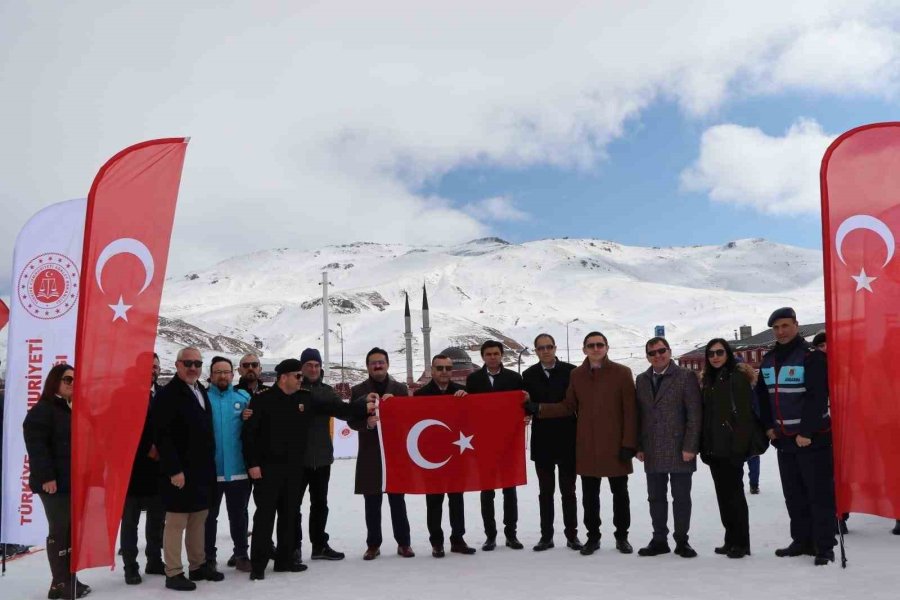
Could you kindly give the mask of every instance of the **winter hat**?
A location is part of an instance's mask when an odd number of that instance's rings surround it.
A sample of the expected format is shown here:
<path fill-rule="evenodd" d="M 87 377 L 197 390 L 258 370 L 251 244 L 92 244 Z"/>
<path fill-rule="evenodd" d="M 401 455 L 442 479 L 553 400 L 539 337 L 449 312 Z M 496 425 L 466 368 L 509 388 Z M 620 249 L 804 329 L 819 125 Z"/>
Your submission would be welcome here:
<path fill-rule="evenodd" d="M 296 372 L 301 370 L 302 364 L 299 360 L 295 359 L 286 359 L 279 363 L 275 368 L 276 374 L 280 376 L 286 373 Z"/>
<path fill-rule="evenodd" d="M 815 335 L 812 341 L 812 346 L 818 346 L 821 344 L 826 343 L 826 331 L 821 331 Z"/>
<path fill-rule="evenodd" d="M 785 318 L 789 318 L 796 321 L 796 314 L 793 308 L 789 307 L 784 307 L 778 309 L 773 312 L 769 318 L 768 323 L 768 327 L 772 327 L 777 320 Z"/>
<path fill-rule="evenodd" d="M 321 354 L 317 349 L 311 348 L 306 348 L 302 353 L 300 359 L 301 366 L 307 362 L 312 361 L 318 362 L 321 366 L 322 361 Z"/>

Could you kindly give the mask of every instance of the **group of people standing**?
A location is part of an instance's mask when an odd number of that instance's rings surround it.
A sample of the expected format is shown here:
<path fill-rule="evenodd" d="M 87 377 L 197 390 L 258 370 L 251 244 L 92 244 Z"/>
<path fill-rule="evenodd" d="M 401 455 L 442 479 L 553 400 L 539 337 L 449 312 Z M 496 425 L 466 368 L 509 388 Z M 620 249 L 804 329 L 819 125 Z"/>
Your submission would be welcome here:
<path fill-rule="evenodd" d="M 836 522 L 825 353 L 800 337 L 795 311 L 783 307 L 768 320 L 778 343 L 763 359 L 758 380 L 750 367 L 739 364 L 726 339 L 710 340 L 702 376 L 675 364 L 666 338 L 652 337 L 645 346 L 649 368 L 634 378 L 630 369 L 609 359 L 610 342 L 602 332 L 590 332 L 583 340 L 584 361 L 578 367 L 557 359 L 554 337 L 542 332 L 534 341 L 539 362 L 519 374 L 502 365 L 503 344 L 487 340 L 480 349 L 484 366 L 468 376 L 465 386 L 452 381 L 453 361 L 443 354 L 432 357 L 430 382 L 413 394 L 420 397 L 523 390 L 525 419 L 532 426 L 531 451 L 539 483 L 540 537 L 534 552 L 554 548 L 555 486 L 560 489 L 566 547 L 588 556 L 600 550 L 600 487 L 605 477 L 612 493 L 615 549 L 630 555 L 631 509 L 627 483 L 635 458 L 644 465 L 653 535 L 639 556 L 669 554 L 668 493 L 672 495 L 674 553 L 687 559 L 698 555 L 689 543 L 692 477 L 699 457 L 710 466 L 725 534 L 717 553 L 740 559 L 750 554 L 749 515 L 743 488 L 743 462 L 775 446 L 789 515 L 791 544 L 776 551 L 777 556 L 813 555 L 818 566 L 834 561 Z M 338 417 L 360 433 L 354 492 L 364 496 L 367 535 L 364 561 L 378 558 L 382 544 L 381 452 L 375 410 L 376 401 L 409 394 L 408 387 L 390 377 L 388 351 L 374 347 L 366 356 L 367 379 L 352 388 L 349 404 L 322 380 L 321 357 L 314 348 L 276 365 L 277 380 L 270 388 L 261 385 L 259 356 L 247 355 L 238 363 L 239 383 L 233 386 L 234 366 L 228 358 L 215 356 L 209 366 L 209 389 L 199 383 L 203 361 L 199 350 L 188 346 L 178 353 L 175 376 L 165 387 L 158 387 L 159 359 L 154 355 L 146 422 L 137 451 L 122 520 L 120 545 L 127 584 L 141 584 L 137 544 L 138 516 L 145 511 L 146 573 L 164 575 L 167 589 L 193 590 L 197 581 L 222 581 L 217 562 L 216 527 L 221 501 L 225 498 L 234 548 L 227 564 L 259 581 L 273 558 L 275 571 L 302 572 L 300 508 L 307 487 L 311 497 L 309 528 L 313 559 L 341 560 L 345 555 L 330 548 L 326 531 L 328 483 L 333 455 L 328 419 Z M 29 412 L 23 427 L 31 465 L 30 486 L 43 502 L 50 526 L 47 547 L 52 576 L 49 598 L 83 597 L 91 589 L 69 575 L 70 519 L 69 511 L 70 429 L 74 368 L 59 364 L 49 372 L 41 399 Z M 404 494 L 387 494 L 398 555 L 414 557 Z M 477 551 L 466 543 L 463 493 L 449 493 L 450 551 L 469 556 Z M 444 493 L 426 496 L 427 521 L 432 557 L 445 557 L 442 517 Z M 505 546 L 518 551 L 524 547 L 517 537 L 518 501 L 515 487 L 502 490 Z M 495 490 L 482 490 L 479 496 L 485 536 L 482 552 L 497 548 Z M 586 539 L 583 544 L 577 533 L 576 477 L 580 475 Z M 251 493 L 256 507 L 248 544 L 248 506 Z M 189 560 L 187 577 L 182 564 L 182 542 Z"/>

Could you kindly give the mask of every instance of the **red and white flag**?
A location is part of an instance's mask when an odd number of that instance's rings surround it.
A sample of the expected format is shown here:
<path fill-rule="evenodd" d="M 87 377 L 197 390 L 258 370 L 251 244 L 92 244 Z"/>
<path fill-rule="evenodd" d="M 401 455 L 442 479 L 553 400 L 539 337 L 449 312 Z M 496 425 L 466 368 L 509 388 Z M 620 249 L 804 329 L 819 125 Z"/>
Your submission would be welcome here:
<path fill-rule="evenodd" d="M 73 398 L 72 451 L 72 572 L 95 566 L 114 565 L 116 539 L 135 453 L 147 413 L 150 379 L 160 303 L 177 198 L 187 143 L 185 137 L 148 141 L 127 148 L 110 159 L 98 172 L 89 194 L 85 229 L 76 346 L 76 380 Z"/>
<path fill-rule="evenodd" d="M 519 486 L 526 484 L 525 457 L 524 391 L 471 394 L 461 397 L 447 396 L 394 397 L 380 402 L 377 410 L 382 454 L 384 492 L 419 494 L 475 491 Z"/>
<path fill-rule="evenodd" d="M 900 123 L 881 123 L 861 127 L 843 134 L 828 148 L 822 163 L 821 180 L 829 377 L 834 442 L 837 513 L 857 512 L 900 519 L 900 387 L 893 348 L 900 333 L 900 257 L 896 256 L 896 240 L 900 233 Z"/>

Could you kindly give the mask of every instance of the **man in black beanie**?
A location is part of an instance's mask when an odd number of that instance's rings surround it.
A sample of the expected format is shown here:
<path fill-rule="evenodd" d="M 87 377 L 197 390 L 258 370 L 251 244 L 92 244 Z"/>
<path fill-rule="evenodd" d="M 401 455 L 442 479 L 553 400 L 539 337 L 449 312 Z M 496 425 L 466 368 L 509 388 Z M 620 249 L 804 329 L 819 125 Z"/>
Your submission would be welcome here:
<path fill-rule="evenodd" d="M 279 571 L 301 572 L 307 566 L 295 560 L 296 531 L 301 491 L 304 487 L 305 461 L 310 425 L 314 414 L 328 414 L 344 419 L 352 417 L 364 419 L 369 411 L 374 412 L 374 402 L 369 407 L 364 400 L 348 404 L 316 397 L 307 389 L 303 389 L 302 363 L 296 359 L 287 359 L 276 365 L 277 381 L 269 390 L 252 398 L 249 407 L 253 414 L 244 424 L 242 436 L 244 456 L 249 475 L 254 482 L 254 498 L 256 509 L 253 519 L 253 533 L 251 548 L 251 580 L 262 580 L 270 556 L 272 535 L 276 512 L 278 516 L 277 547 L 274 569 Z"/>

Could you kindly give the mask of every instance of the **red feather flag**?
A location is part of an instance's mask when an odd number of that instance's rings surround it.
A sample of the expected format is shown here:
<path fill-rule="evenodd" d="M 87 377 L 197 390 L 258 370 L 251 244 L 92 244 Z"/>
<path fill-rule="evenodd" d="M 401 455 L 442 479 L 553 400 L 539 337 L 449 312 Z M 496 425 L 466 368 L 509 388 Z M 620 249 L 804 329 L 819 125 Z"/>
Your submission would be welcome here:
<path fill-rule="evenodd" d="M 144 142 L 127 148 L 110 159 L 98 172 L 88 198 L 81 277 L 81 291 L 76 340 L 76 380 L 73 398 L 72 437 L 72 571 L 114 564 L 116 539 L 133 462 L 146 414 L 160 303 L 177 198 L 188 138 L 171 138 Z"/>
<path fill-rule="evenodd" d="M 900 519 L 900 388 L 893 346 L 900 334 L 900 256 L 896 256 L 896 241 L 900 233 L 900 123 L 881 123 L 860 127 L 843 134 L 829 147 L 822 162 L 821 179 L 829 377 L 834 442 L 837 513 L 857 512 Z"/>

